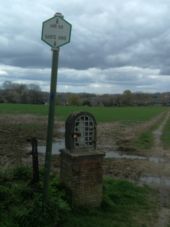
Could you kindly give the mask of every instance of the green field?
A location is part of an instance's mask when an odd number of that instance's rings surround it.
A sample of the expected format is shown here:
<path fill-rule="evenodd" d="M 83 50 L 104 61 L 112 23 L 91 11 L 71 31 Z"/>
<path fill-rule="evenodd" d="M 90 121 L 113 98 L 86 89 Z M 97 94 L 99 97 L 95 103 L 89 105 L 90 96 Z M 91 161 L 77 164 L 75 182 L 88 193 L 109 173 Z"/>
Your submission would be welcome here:
<path fill-rule="evenodd" d="M 149 120 L 155 116 L 169 109 L 165 107 L 91 107 L 77 106 L 79 107 L 71 106 L 56 106 L 56 117 L 60 120 L 65 120 L 68 116 L 69 114 L 73 112 L 86 111 L 92 113 L 96 118 L 97 122 L 110 122 L 117 121 L 130 122 L 128 123 L 135 122 L 141 122 Z M 19 104 L 0 104 L 0 114 L 31 114 L 43 116 L 47 116 L 48 114 L 48 106 L 46 105 L 41 105 Z"/>

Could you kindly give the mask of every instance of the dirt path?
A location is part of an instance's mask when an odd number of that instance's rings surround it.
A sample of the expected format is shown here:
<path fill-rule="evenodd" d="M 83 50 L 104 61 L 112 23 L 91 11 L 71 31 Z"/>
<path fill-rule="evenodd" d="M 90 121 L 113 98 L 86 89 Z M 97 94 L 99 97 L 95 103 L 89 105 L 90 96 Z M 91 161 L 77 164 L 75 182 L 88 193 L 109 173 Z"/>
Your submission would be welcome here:
<path fill-rule="evenodd" d="M 167 153 L 167 151 L 163 149 L 161 141 L 161 137 L 163 129 L 166 124 L 167 120 L 168 121 L 170 115 L 169 111 L 166 116 L 158 128 L 153 132 L 154 138 L 154 145 L 153 149 L 155 154 L 160 154 L 162 155 Z"/>
<path fill-rule="evenodd" d="M 160 186 L 159 190 L 160 194 L 160 208 L 159 217 L 155 224 L 155 227 L 168 227 L 168 224 L 170 224 L 170 191 L 169 187 L 166 186 L 164 180 L 164 176 L 162 176 L 163 168 L 162 170 L 160 174 L 161 178 L 160 179 Z M 161 137 L 163 129 L 165 125 L 169 118 L 170 114 L 170 113 L 168 113 L 163 121 L 157 129 L 153 132 L 154 136 L 154 153 L 164 158 L 166 158 L 169 154 L 170 153 L 166 150 L 164 150 L 161 141 Z M 168 164 L 170 165 L 170 161 L 167 159 Z M 162 167 L 165 168 L 164 166 Z"/>
<path fill-rule="evenodd" d="M 170 151 L 163 148 L 161 141 L 161 137 L 163 129 L 167 122 L 170 116 L 170 113 L 167 113 L 164 117 L 158 128 L 153 132 L 154 138 L 154 145 L 152 150 L 141 152 L 143 153 L 133 152 L 129 153 L 125 151 L 111 150 L 105 154 L 109 157 L 105 159 L 104 166 L 104 174 L 109 175 L 115 178 L 123 178 L 131 180 L 139 183 L 140 184 L 146 184 L 158 190 L 160 196 L 159 201 L 159 214 L 157 218 L 153 227 L 170 227 Z"/>

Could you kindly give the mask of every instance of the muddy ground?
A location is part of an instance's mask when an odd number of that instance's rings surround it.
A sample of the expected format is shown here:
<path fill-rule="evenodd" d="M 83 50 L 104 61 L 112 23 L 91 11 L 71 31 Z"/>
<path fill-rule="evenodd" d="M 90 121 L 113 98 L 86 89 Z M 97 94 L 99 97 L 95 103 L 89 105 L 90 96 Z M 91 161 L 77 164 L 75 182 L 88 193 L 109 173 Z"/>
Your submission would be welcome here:
<path fill-rule="evenodd" d="M 154 222 L 156 227 L 161 227 L 168 226 L 168 222 L 170 225 L 170 150 L 164 150 L 160 140 L 163 128 L 169 117 L 169 112 L 166 116 L 162 114 L 148 122 L 142 124 L 124 125 L 117 123 L 106 123 L 98 124 L 97 129 L 97 149 L 105 152 L 110 155 L 109 158 L 105 158 L 103 172 L 104 170 L 104 175 L 110 176 L 116 178 L 123 178 L 143 184 L 148 184 L 157 189 L 160 193 L 160 211 L 158 219 Z M 36 137 L 39 144 L 45 144 L 47 124 L 47 117 L 38 117 L 30 115 L 19 115 L 15 116 L 7 115 L 0 115 L 0 167 L 6 169 L 24 164 L 31 166 L 30 143 L 27 141 L 32 137 Z M 137 150 L 132 147 L 130 142 L 136 134 L 138 134 L 149 128 L 153 127 L 156 124 L 156 128 L 153 130 L 154 140 L 154 146 L 149 151 Z M 64 138 L 64 122 L 55 122 L 54 133 L 54 138 Z M 52 160 L 52 168 L 54 172 L 59 172 L 59 155 L 53 155 Z M 44 164 L 44 154 L 39 154 L 40 165 Z"/>

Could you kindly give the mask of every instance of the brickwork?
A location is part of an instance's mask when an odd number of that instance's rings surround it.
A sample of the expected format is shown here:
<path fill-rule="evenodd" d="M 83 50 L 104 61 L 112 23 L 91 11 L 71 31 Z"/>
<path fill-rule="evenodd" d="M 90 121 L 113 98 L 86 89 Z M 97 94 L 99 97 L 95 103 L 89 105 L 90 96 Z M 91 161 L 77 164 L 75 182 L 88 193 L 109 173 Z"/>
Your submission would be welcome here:
<path fill-rule="evenodd" d="M 103 172 L 102 168 L 103 164 L 103 160 L 104 154 L 102 153 L 97 153 L 95 150 L 94 152 L 74 153 L 66 152 L 68 151 L 64 150 L 61 153 L 61 163 L 60 174 L 61 182 L 71 191 L 72 197 L 72 201 L 73 205 L 78 206 L 87 206 L 96 207 L 100 206 L 102 199 L 102 187 L 103 189 L 102 182 L 103 184 L 102 179 Z"/>

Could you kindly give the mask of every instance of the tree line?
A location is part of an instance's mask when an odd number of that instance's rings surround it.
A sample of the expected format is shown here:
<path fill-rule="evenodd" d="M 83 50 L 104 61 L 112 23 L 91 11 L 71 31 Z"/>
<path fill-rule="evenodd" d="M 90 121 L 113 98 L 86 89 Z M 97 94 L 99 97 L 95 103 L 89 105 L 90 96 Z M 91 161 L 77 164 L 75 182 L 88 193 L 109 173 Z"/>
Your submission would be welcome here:
<path fill-rule="evenodd" d="M 126 90 L 121 94 L 106 94 L 100 95 L 84 93 L 57 93 L 56 100 L 56 105 L 72 105 L 101 106 L 140 106 L 157 105 L 161 105 L 170 106 L 170 92 L 158 93 L 131 92 L 130 90 Z M 0 88 L 0 103 L 13 103 L 36 104 L 43 104 L 48 103 L 49 93 L 41 90 L 40 86 L 33 84 L 23 84 L 13 83 L 9 81 L 5 81 Z"/>
<path fill-rule="evenodd" d="M 126 90 L 121 94 L 105 94 L 101 95 L 82 93 L 77 93 L 79 94 L 71 93 L 63 93 L 57 94 L 57 104 L 62 105 L 73 105 L 78 106 L 76 105 L 99 106 L 109 106 L 107 107 L 114 106 L 142 106 L 159 105 L 170 106 L 170 92 L 160 93 L 152 93 L 134 92 L 129 91 L 131 90 Z"/>
<path fill-rule="evenodd" d="M 48 94 L 41 91 L 40 87 L 38 85 L 32 84 L 27 84 L 29 85 L 23 84 L 13 83 L 9 81 L 5 81 L 2 85 L 0 89 L 0 103 L 15 103 L 41 104 L 45 103 L 47 99 Z"/>

